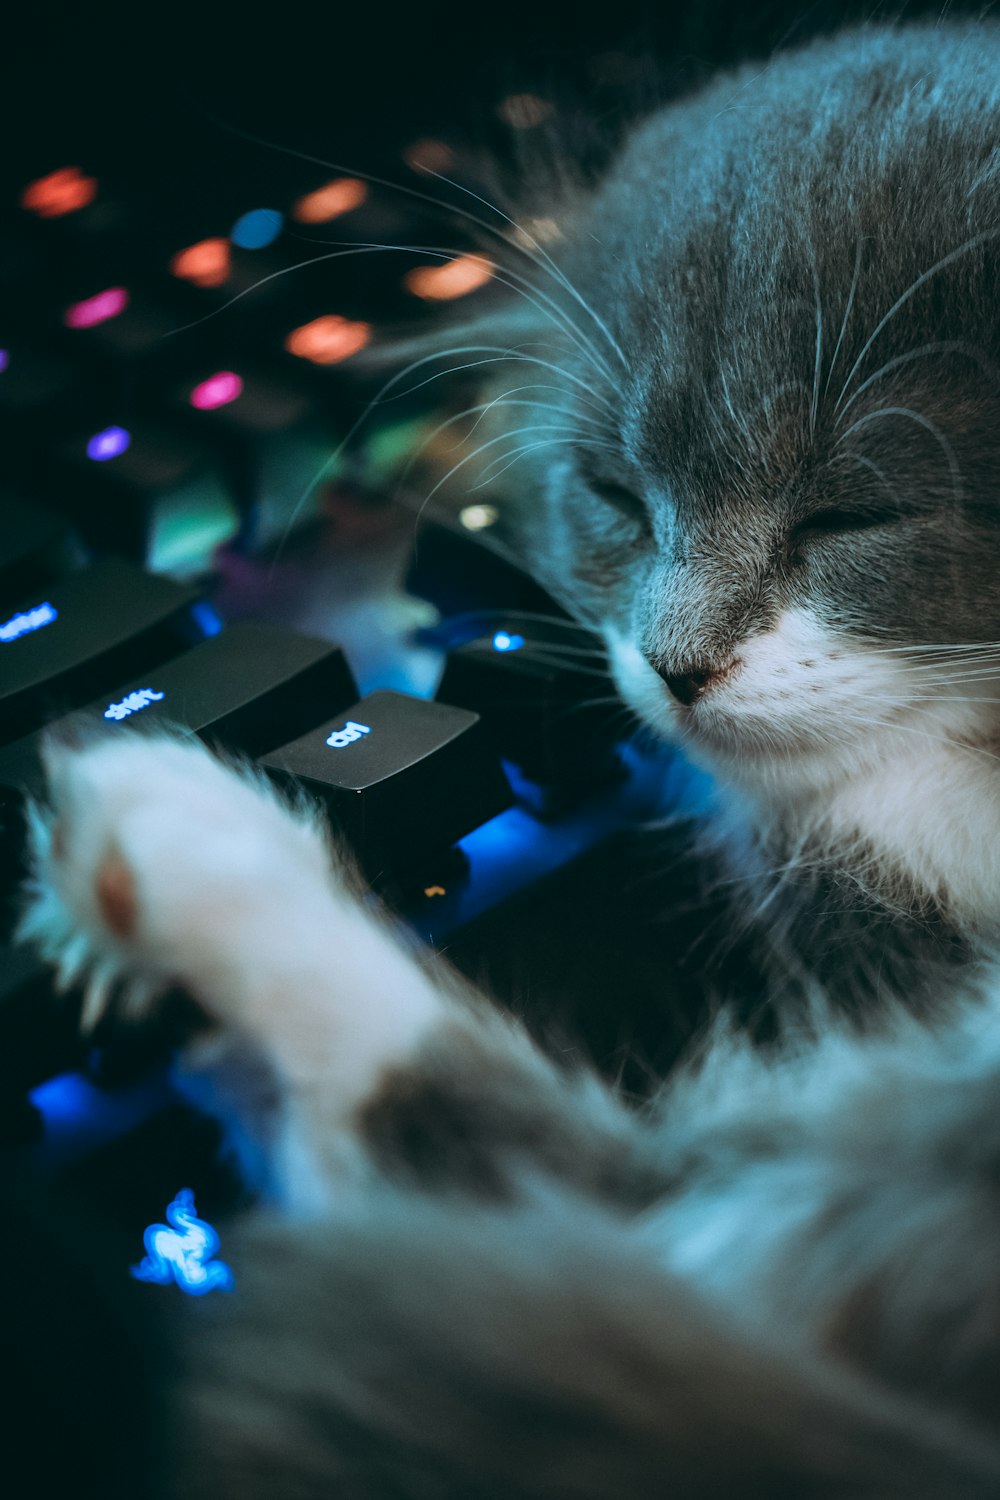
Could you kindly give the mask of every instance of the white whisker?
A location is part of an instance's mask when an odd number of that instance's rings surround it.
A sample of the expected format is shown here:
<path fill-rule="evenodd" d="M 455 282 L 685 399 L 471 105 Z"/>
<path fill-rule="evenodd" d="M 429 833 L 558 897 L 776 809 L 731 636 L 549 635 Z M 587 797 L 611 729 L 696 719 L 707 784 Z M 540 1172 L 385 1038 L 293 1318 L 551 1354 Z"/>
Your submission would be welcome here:
<path fill-rule="evenodd" d="M 459 624 L 465 621 L 474 621 L 478 619 L 495 620 L 499 623 L 522 622 L 538 623 L 582 634 L 599 636 L 599 632 L 575 619 L 567 619 L 561 616 L 549 613 L 512 608 L 496 608 L 491 608 L 464 612 L 451 618 L 450 624 Z M 595 649 L 602 655 L 607 655 L 604 646 Z"/>
<path fill-rule="evenodd" d="M 823 324 L 819 275 L 814 252 L 811 257 L 811 266 L 814 284 L 816 319 L 816 333 L 813 386 L 810 404 L 809 424 L 811 433 L 815 434 L 816 422 L 820 396 L 819 387 L 822 360 Z"/>
<path fill-rule="evenodd" d="M 491 352 L 492 357 L 463 364 L 439 371 L 401 393 L 400 396 L 409 396 L 436 380 L 466 370 L 494 363 L 525 363 L 537 365 L 548 370 L 582 389 L 589 397 L 604 404 L 611 415 L 618 416 L 612 403 L 591 387 L 584 379 L 541 357 L 525 354 L 520 347 L 505 348 L 504 346 L 475 344 L 455 347 L 426 355 L 414 361 L 390 381 L 383 390 L 387 390 L 401 378 L 420 366 L 441 358 L 446 358 L 456 353 L 471 352 Z"/>
<path fill-rule="evenodd" d="M 952 446 L 936 424 L 922 414 L 909 408 L 899 407 L 884 407 L 865 414 L 859 418 L 836 440 L 834 447 L 847 440 L 860 428 L 875 420 L 891 416 L 899 416 L 913 421 L 930 433 L 941 447 L 951 472 L 953 488 L 957 505 L 961 503 L 962 488 L 960 471 Z"/>
<path fill-rule="evenodd" d="M 859 386 L 839 410 L 835 426 L 839 425 L 852 404 L 869 388 L 892 370 L 920 358 L 935 354 L 961 354 L 971 359 L 996 380 L 1000 381 L 1000 371 L 983 352 L 960 341 L 945 341 L 928 344 L 891 359 Z"/>
<path fill-rule="evenodd" d="M 846 460 L 868 468 L 885 487 L 897 505 L 901 503 L 898 494 L 884 473 L 873 461 L 866 457 L 852 452 L 846 452 L 838 456 Z"/>
<path fill-rule="evenodd" d="M 831 380 L 843 342 L 854 303 L 859 281 L 864 237 L 858 222 L 854 271 L 848 297 L 837 341 L 831 361 L 824 390 L 824 398 L 828 393 Z"/>
<path fill-rule="evenodd" d="M 518 433 L 515 428 L 514 432 L 506 432 L 479 445 L 470 453 L 462 456 L 435 484 L 425 497 L 416 514 L 415 521 L 419 522 L 424 510 L 433 498 L 454 475 L 488 449 L 498 443 L 507 441 Z M 566 441 L 582 441 L 574 431 L 572 437 L 562 440 Z M 544 428 L 536 429 L 527 428 L 521 430 L 545 430 Z M 566 429 L 558 428 L 555 430 L 562 431 Z"/>
<path fill-rule="evenodd" d="M 607 327 L 548 253 L 529 232 L 472 189 L 430 169 L 427 173 L 481 203 L 522 234 L 532 247 L 511 240 L 498 226 L 479 216 L 454 204 L 449 204 L 416 187 L 345 166 L 297 148 L 284 146 L 217 119 L 221 128 L 247 141 L 273 151 L 347 175 L 430 205 L 469 223 L 523 255 L 533 264 L 550 274 L 587 313 L 607 339 L 626 370 L 629 362 Z"/>
<path fill-rule="evenodd" d="M 926 271 L 916 278 L 882 318 L 864 345 L 849 373 L 834 408 L 837 412 L 855 375 L 873 344 L 890 321 L 920 288 L 936 274 L 972 250 L 996 238 L 1000 231 L 994 230 L 975 235 L 936 262 Z"/>
<path fill-rule="evenodd" d="M 503 463 L 504 459 L 510 460 L 504 466 L 495 472 L 489 474 L 478 483 L 470 488 L 469 493 L 475 493 L 492 483 L 510 468 L 520 458 L 543 447 L 552 446 L 559 442 L 564 443 L 575 442 L 579 445 L 614 452 L 614 447 L 609 443 L 574 432 L 570 437 L 558 439 L 549 439 L 512 450 L 491 461 L 487 468 L 492 468 L 497 464 Z M 516 431 L 505 436 L 516 435 Z M 543 427 L 534 430 L 545 430 Z M 520 429 L 524 431 L 533 429 Z"/>
<path fill-rule="evenodd" d="M 605 336 L 625 370 L 629 369 L 628 360 L 605 323 L 588 303 L 554 260 L 532 235 L 496 206 L 463 184 L 455 182 L 442 174 L 432 171 L 429 174 L 465 193 L 496 213 L 507 223 L 527 238 L 537 255 L 541 257 L 549 271 L 590 317 Z M 536 256 L 530 256 L 534 261 L 538 263 Z"/>

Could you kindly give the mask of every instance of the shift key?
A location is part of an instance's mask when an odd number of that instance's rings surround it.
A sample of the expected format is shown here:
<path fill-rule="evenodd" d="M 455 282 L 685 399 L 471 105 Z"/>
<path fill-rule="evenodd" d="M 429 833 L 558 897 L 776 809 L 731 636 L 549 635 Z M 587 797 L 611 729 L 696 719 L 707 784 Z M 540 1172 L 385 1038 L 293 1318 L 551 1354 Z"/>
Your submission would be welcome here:
<path fill-rule="evenodd" d="M 315 725 L 320 718 L 355 700 L 358 689 L 342 649 L 333 643 L 300 634 L 266 622 L 247 621 L 236 623 L 161 667 L 129 683 L 89 706 L 81 716 L 115 724 L 138 725 L 145 729 L 176 727 L 192 731 L 207 741 L 254 757 Z"/>
<path fill-rule="evenodd" d="M 476 713 L 386 690 L 370 694 L 324 725 L 260 759 L 261 766 L 279 780 L 295 778 L 326 805 L 334 827 L 344 836 L 370 879 L 403 872 L 449 846 L 511 804 L 510 790 L 498 757 Z"/>

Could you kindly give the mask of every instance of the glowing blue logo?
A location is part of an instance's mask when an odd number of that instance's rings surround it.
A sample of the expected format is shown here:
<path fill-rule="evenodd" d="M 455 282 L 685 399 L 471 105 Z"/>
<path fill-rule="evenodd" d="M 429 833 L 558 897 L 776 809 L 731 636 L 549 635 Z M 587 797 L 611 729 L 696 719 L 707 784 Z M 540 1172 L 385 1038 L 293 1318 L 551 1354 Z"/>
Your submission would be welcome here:
<path fill-rule="evenodd" d="M 371 733 L 371 727 L 352 721 L 347 721 L 343 729 L 332 731 L 325 743 L 334 748 L 343 748 L 352 743 Z"/>
<path fill-rule="evenodd" d="M 0 626 L 0 642 L 9 642 L 52 623 L 58 618 L 58 611 L 48 602 L 39 605 L 30 610 L 18 614 Z"/>
<path fill-rule="evenodd" d="M 120 721 L 148 706 L 151 702 L 163 700 L 165 693 L 146 688 L 131 693 L 117 703 L 110 704 L 103 714 L 104 718 L 109 720 Z"/>
<path fill-rule="evenodd" d="M 500 652 L 514 651 L 524 646 L 525 642 L 523 636 L 500 631 L 494 634 L 492 641 L 493 649 Z"/>
<path fill-rule="evenodd" d="M 233 1274 L 228 1264 L 210 1259 L 219 1247 L 219 1236 L 208 1223 L 195 1216 L 193 1190 L 181 1189 L 165 1211 L 168 1224 L 152 1224 L 145 1230 L 143 1238 L 147 1254 L 139 1265 L 130 1268 L 132 1276 L 142 1281 L 166 1285 L 172 1281 L 189 1295 L 201 1296 L 214 1289 L 231 1290 L 235 1284 Z"/>

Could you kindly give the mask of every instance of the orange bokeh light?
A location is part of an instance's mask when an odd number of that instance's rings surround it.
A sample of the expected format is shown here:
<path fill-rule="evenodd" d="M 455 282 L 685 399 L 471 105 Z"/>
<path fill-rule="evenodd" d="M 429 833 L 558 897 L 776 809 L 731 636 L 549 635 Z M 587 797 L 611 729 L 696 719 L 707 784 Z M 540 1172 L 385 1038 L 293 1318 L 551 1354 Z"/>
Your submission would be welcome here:
<path fill-rule="evenodd" d="M 58 169 L 30 183 L 22 192 L 20 202 L 23 208 L 43 218 L 61 217 L 81 209 L 93 201 L 97 194 L 98 186 L 97 179 L 85 176 L 78 166 Z"/>
<path fill-rule="evenodd" d="M 300 223 L 312 224 L 327 222 L 360 206 L 368 196 L 368 187 L 364 182 L 353 178 L 337 178 L 296 200 L 292 207 L 292 217 Z"/>
<path fill-rule="evenodd" d="M 553 112 L 553 106 L 551 102 L 533 94 L 523 93 L 509 96 L 503 100 L 497 108 L 497 113 L 503 122 L 515 129 L 533 128 L 544 122 Z"/>
<path fill-rule="evenodd" d="M 373 330 L 369 323 L 351 321 L 338 315 L 325 315 L 295 329 L 285 338 L 284 347 L 290 353 L 316 364 L 325 365 L 336 363 L 356 353 L 371 342 Z"/>
<path fill-rule="evenodd" d="M 416 267 L 405 275 L 404 284 L 411 293 L 425 300 L 449 300 L 463 296 L 482 286 L 492 279 L 494 272 L 494 265 L 487 257 L 476 254 L 468 254 L 438 265 Z"/>
<path fill-rule="evenodd" d="M 170 262 L 170 270 L 172 274 L 202 288 L 222 286 L 229 277 L 231 266 L 230 240 L 220 237 L 203 240 L 175 254 Z"/>
<path fill-rule="evenodd" d="M 404 160 L 412 171 L 426 173 L 445 173 L 455 165 L 455 153 L 445 142 L 432 138 L 422 138 L 412 143 L 404 152 Z"/>

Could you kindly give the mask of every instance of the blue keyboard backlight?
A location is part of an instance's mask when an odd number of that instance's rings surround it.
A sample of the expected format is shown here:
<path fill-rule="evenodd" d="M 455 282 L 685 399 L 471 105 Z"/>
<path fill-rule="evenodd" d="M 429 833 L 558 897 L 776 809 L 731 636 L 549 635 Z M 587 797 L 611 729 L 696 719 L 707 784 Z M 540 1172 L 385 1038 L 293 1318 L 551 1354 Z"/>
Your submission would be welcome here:
<path fill-rule="evenodd" d="M 499 652 L 505 652 L 517 650 L 524 646 L 525 642 L 523 636 L 502 631 L 494 633 L 492 641 L 493 649 Z"/>
<path fill-rule="evenodd" d="M 191 607 L 191 615 L 204 637 L 213 637 L 221 633 L 223 626 L 223 621 L 214 607 L 210 602 L 204 600 L 196 603 Z"/>
<path fill-rule="evenodd" d="M 54 622 L 58 617 L 58 612 L 49 602 L 44 602 L 27 611 L 19 613 L 0 625 L 0 642 L 11 642 L 24 635 L 32 633 Z"/>

